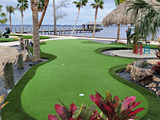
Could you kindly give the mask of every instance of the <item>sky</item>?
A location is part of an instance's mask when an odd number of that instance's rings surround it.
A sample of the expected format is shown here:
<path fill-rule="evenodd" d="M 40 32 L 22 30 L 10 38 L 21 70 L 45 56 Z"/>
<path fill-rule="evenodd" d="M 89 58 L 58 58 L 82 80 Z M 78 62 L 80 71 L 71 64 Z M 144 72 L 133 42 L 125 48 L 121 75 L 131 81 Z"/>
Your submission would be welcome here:
<path fill-rule="evenodd" d="M 67 14 L 68 15 L 61 19 L 59 19 L 57 20 L 57 24 L 60 25 L 74 25 L 77 15 L 78 11 L 74 3 L 72 2 L 76 0 L 69 0 L 68 4 L 70 4 L 65 8 L 60 9 L 61 12 L 66 12 Z M 94 3 L 94 0 L 88 0 L 88 2 L 86 6 L 82 8 L 81 7 L 79 18 L 77 24 L 77 25 L 81 25 L 81 24 L 89 22 L 93 22 L 95 17 L 95 9 L 94 9 L 89 5 L 92 3 Z M 116 8 L 114 1 L 115 0 L 104 0 L 104 9 L 101 10 L 100 8 L 98 11 L 98 15 L 97 22 L 102 22 L 103 18 L 113 10 Z M 53 0 L 50 0 L 46 13 L 45 17 L 43 21 L 42 25 L 52 25 L 54 24 L 53 15 Z M 29 8 L 24 11 L 24 25 L 32 25 L 32 13 L 30 4 L 30 0 L 28 0 L 29 6 Z M 6 13 L 6 6 L 9 5 L 16 7 L 18 2 L 16 1 L 18 0 L 0 0 L 0 5 L 3 5 L 2 11 Z M 21 25 L 21 15 L 19 10 L 16 10 L 14 15 L 13 13 L 12 16 L 12 25 Z M 56 0 L 56 4 L 57 4 L 62 0 Z M 39 15 L 39 19 L 41 15 L 41 13 L 40 12 Z M 9 24 L 9 20 L 8 22 L 5 24 Z M 8 19 L 8 15 L 7 13 L 7 17 Z"/>

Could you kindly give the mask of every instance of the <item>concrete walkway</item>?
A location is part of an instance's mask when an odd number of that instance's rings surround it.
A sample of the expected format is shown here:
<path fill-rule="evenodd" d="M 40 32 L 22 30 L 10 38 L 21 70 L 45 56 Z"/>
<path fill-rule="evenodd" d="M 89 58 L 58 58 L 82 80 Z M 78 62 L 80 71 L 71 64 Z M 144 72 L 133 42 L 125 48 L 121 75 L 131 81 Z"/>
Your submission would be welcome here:
<path fill-rule="evenodd" d="M 156 50 L 151 50 L 149 55 L 147 51 L 144 55 L 144 52 L 141 56 L 138 52 L 138 54 L 133 53 L 133 50 L 115 50 L 111 53 L 114 55 L 121 57 L 132 58 L 145 59 L 152 59 L 156 58 L 155 51 Z"/>

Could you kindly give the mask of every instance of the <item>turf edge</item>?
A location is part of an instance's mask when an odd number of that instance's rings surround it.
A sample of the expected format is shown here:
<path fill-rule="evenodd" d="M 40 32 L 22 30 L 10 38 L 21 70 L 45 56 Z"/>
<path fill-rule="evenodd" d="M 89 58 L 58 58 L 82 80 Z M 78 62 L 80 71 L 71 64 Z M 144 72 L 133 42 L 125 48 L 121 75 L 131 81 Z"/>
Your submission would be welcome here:
<path fill-rule="evenodd" d="M 5 98 L 5 102 L 8 101 L 9 101 L 9 104 L 5 106 L 2 110 L 1 114 L 2 116 L 2 120 L 35 120 L 34 118 L 29 115 L 23 110 L 21 102 L 21 95 L 23 91 L 24 88 L 27 84 L 34 76 L 38 67 L 54 60 L 58 57 L 55 56 L 47 53 L 43 53 L 41 50 L 41 58 L 46 59 L 48 59 L 48 61 L 41 63 L 37 64 L 28 70 L 25 74 L 19 81 L 16 85 L 8 95 L 6 99 Z M 41 43 L 41 45 L 45 44 L 46 43 Z M 32 52 L 32 49 L 31 50 Z"/>

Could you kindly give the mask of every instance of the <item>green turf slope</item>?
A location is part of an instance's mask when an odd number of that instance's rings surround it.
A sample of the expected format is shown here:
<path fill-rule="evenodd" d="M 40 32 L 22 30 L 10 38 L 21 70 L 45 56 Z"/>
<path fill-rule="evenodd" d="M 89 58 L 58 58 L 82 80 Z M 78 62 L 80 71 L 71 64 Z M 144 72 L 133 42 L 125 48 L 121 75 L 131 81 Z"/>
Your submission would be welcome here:
<path fill-rule="evenodd" d="M 54 103 L 60 103 L 57 98 L 63 101 L 65 105 L 69 105 L 72 101 L 79 107 L 81 103 L 88 104 L 93 104 L 93 102 L 89 99 L 89 95 L 94 94 L 96 90 L 103 95 L 105 95 L 105 91 L 108 90 L 114 95 L 118 95 L 122 100 L 127 96 L 136 96 L 138 101 L 142 101 L 141 105 L 147 109 L 139 114 L 140 118 L 145 115 L 148 109 L 148 105 L 147 101 L 144 96 L 137 91 L 123 84 L 115 79 L 109 74 L 109 70 L 111 67 L 124 64 L 134 61 L 130 59 L 114 57 L 102 55 L 95 52 L 96 49 L 104 47 L 119 47 L 115 45 L 93 44 L 89 44 L 81 43 L 85 40 L 63 40 L 59 41 L 51 41 L 47 42 L 47 44 L 42 46 L 41 49 L 44 52 L 58 56 L 56 57 L 58 58 L 38 68 L 35 75 L 29 83 L 27 84 L 22 93 L 21 100 L 23 108 L 26 112 L 33 117 L 38 120 L 47 120 L 47 113 L 52 114 L 56 114 L 54 107 Z M 84 97 L 78 96 L 83 92 Z"/>

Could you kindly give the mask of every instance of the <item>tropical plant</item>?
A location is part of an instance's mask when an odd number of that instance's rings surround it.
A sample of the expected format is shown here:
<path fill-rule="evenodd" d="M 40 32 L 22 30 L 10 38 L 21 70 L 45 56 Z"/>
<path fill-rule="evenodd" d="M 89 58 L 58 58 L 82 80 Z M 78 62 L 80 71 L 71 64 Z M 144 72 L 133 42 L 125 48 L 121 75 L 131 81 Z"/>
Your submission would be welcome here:
<path fill-rule="evenodd" d="M 0 5 L 0 23 L 3 24 L 7 22 L 6 14 L 3 12 L 2 11 L 2 7 L 4 6 Z"/>
<path fill-rule="evenodd" d="M 160 26 L 159 19 L 160 21 L 160 12 L 159 12 L 153 8 L 153 5 L 149 4 L 146 2 L 142 0 L 141 0 L 130 1 L 131 5 L 129 7 L 128 11 L 131 10 L 133 11 L 133 13 L 135 20 L 135 24 L 136 22 L 135 27 L 136 25 L 135 29 L 134 38 L 134 43 L 133 52 L 135 52 L 136 44 L 137 40 L 139 40 L 139 38 L 143 36 L 145 38 L 150 35 L 151 32 L 154 38 L 154 34 L 155 35 L 157 31 L 159 26 Z"/>
<path fill-rule="evenodd" d="M 74 27 L 72 31 L 72 36 L 74 32 L 74 30 L 75 28 L 79 17 L 80 9 L 84 7 L 82 6 L 86 6 L 86 3 L 89 1 L 87 0 L 80 0 L 72 2 L 75 4 L 78 9 L 78 12 L 77 17 L 75 22 Z"/>
<path fill-rule="evenodd" d="M 160 75 L 160 62 L 157 63 L 157 64 L 152 67 L 152 68 L 156 73 Z"/>
<path fill-rule="evenodd" d="M 43 21 L 46 11 L 48 6 L 49 0 L 39 0 L 38 3 L 38 11 L 41 12 L 42 12 L 41 19 L 40 17 L 39 24 L 39 29 Z"/>
<path fill-rule="evenodd" d="M 127 0 L 113 0 L 115 1 L 115 5 L 118 6 L 125 1 Z M 120 23 L 118 26 L 117 37 L 117 42 L 119 40 L 120 32 Z"/>
<path fill-rule="evenodd" d="M 14 10 L 17 9 L 12 6 L 6 6 L 6 9 L 9 14 L 10 27 L 11 33 L 12 31 L 12 25 L 11 18 L 11 14 L 14 13 Z"/>
<path fill-rule="evenodd" d="M 3 102 L 4 98 L 4 93 L 1 97 L 0 95 L 0 104 Z M 5 103 L 1 105 L 0 105 L 0 109 L 5 108 L 3 107 L 9 103 L 10 102 L 7 102 Z"/>
<path fill-rule="evenodd" d="M 99 108 L 108 119 L 109 120 L 125 120 L 139 118 L 135 116 L 137 113 L 143 110 L 145 109 L 143 108 L 138 108 L 134 110 L 133 109 L 138 106 L 141 102 L 135 102 L 136 98 L 137 97 L 132 96 L 130 97 L 126 97 L 124 101 L 120 101 L 118 97 L 119 96 L 115 96 L 112 100 L 112 96 L 107 90 L 106 94 L 106 98 L 103 98 L 98 92 L 95 94 L 95 98 L 93 95 L 90 95 L 90 98 Z"/>
<path fill-rule="evenodd" d="M 40 48 L 39 33 L 38 18 L 38 4 L 37 0 L 31 0 L 31 7 L 32 11 L 33 25 L 33 61 L 35 62 L 40 61 Z"/>
<path fill-rule="evenodd" d="M 98 93 L 95 94 L 95 98 L 93 95 L 90 95 L 90 99 L 96 104 L 103 113 L 103 114 L 100 115 L 96 109 L 95 111 L 95 107 L 94 105 L 87 109 L 86 110 L 86 106 L 82 104 L 83 105 L 79 108 L 78 109 L 74 103 L 73 102 L 70 106 L 70 109 L 69 109 L 60 101 L 63 105 L 64 106 L 58 105 L 60 104 L 55 104 L 55 110 L 57 111 L 57 115 L 63 120 L 125 120 L 139 118 L 135 116 L 135 115 L 141 111 L 145 109 L 144 108 L 140 108 L 135 109 L 135 107 L 136 107 L 142 102 L 135 102 L 136 98 L 137 97 L 131 96 L 133 97 L 126 97 L 124 101 L 120 101 L 117 95 L 112 100 L 112 96 L 111 95 L 107 90 L 106 94 L 106 98 L 104 98 Z M 48 119 L 51 120 L 59 120 L 59 119 L 56 115 L 52 115 L 48 114 Z M 134 108 L 135 110 L 133 110 Z"/>
<path fill-rule="evenodd" d="M 101 120 L 97 118 L 99 117 L 100 119 L 101 117 L 98 113 L 96 109 L 95 111 L 95 107 L 94 105 L 87 109 L 86 110 L 86 106 L 82 104 L 83 105 L 79 108 L 78 109 L 74 103 L 71 103 L 70 108 L 69 110 L 63 103 L 61 103 L 65 106 L 58 105 L 60 104 L 55 104 L 55 110 L 57 111 L 57 115 L 63 120 Z M 48 119 L 51 120 L 59 120 L 59 119 L 56 115 L 52 115 L 48 114 Z"/>
<path fill-rule="evenodd" d="M 98 8 L 103 9 L 103 7 L 104 1 L 102 0 L 94 0 L 95 3 L 92 3 L 91 6 L 96 9 L 95 12 L 95 17 L 94 24 L 94 28 L 93 32 L 92 37 L 95 37 L 96 25 L 97 16 L 98 12 Z"/>
<path fill-rule="evenodd" d="M 23 21 L 24 13 L 23 15 L 24 11 L 28 8 L 28 0 L 16 0 L 18 1 L 17 8 L 20 10 L 21 14 L 21 19 L 22 17 L 21 24 L 21 33 L 23 33 Z"/>

